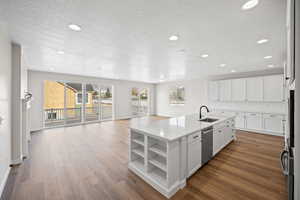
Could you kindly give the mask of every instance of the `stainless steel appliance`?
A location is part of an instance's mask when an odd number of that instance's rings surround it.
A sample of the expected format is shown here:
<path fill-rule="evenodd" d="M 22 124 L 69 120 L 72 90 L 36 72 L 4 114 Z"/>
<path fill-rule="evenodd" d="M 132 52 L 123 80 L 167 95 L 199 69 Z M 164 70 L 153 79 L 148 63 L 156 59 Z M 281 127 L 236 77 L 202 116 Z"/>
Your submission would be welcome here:
<path fill-rule="evenodd" d="M 201 148 L 202 156 L 202 165 L 206 164 L 208 161 L 212 159 L 213 153 L 213 127 L 211 126 L 203 130 L 202 131 L 202 150 Z"/>
<path fill-rule="evenodd" d="M 288 200 L 293 200 L 294 198 L 294 151 L 293 151 L 295 146 L 294 141 L 294 136 L 295 132 L 294 128 L 295 126 L 294 122 L 295 114 L 295 91 L 290 89 L 289 93 L 289 97 L 288 102 L 289 106 L 288 111 L 288 130 L 285 136 L 285 148 L 281 154 L 281 164 L 283 171 L 283 172 L 287 177 L 288 196 Z"/>

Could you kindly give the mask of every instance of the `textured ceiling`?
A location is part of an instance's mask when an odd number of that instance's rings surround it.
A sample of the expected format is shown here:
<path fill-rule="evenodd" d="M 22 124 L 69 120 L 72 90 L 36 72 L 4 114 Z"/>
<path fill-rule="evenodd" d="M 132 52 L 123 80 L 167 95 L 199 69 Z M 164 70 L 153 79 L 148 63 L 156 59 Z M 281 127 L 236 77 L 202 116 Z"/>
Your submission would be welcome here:
<path fill-rule="evenodd" d="M 268 64 L 273 64 L 277 67 L 282 67 L 284 61 L 286 36 L 285 27 L 286 0 L 261 0 L 258 6 L 251 10 L 242 11 L 241 7 L 246 0 L 112 0 L 1 0 L 0 7 L 8 12 L 1 12 L 2 18 L 8 20 L 12 39 L 23 46 L 26 65 L 32 70 L 50 71 L 110 78 L 152 82 L 158 82 L 161 77 L 166 80 L 185 79 L 192 79 L 212 75 L 225 74 L 234 69 L 238 72 L 266 69 Z M 82 32 L 74 32 L 67 28 L 69 23 L 75 23 L 82 27 Z M 259 45 L 255 42 L 262 38 L 268 38 L 270 42 Z M 179 35 L 179 41 L 169 41 L 168 37 L 174 34 Z M 201 54 L 208 54 L 208 58 L 201 58 Z M 273 55 L 272 59 L 263 59 L 268 55 Z M 220 63 L 226 63 L 226 67 L 220 68 Z M 64 51 L 65 55 L 60 55 L 56 51 Z"/>

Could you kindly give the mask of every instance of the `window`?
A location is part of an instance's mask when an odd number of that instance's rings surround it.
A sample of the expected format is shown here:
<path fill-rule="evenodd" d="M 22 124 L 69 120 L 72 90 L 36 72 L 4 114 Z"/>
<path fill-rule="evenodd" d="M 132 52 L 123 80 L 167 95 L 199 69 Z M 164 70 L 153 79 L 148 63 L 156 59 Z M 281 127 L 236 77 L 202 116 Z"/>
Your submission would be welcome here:
<path fill-rule="evenodd" d="M 76 104 L 82 104 L 82 93 L 76 93 Z M 90 97 L 89 99 L 90 95 L 89 93 L 86 93 L 86 99 L 85 97 L 86 101 L 86 104 L 90 104 Z"/>
<path fill-rule="evenodd" d="M 171 105 L 184 105 L 185 103 L 185 91 L 184 87 L 180 86 L 181 87 L 174 87 L 170 88 L 169 95 L 169 101 Z"/>

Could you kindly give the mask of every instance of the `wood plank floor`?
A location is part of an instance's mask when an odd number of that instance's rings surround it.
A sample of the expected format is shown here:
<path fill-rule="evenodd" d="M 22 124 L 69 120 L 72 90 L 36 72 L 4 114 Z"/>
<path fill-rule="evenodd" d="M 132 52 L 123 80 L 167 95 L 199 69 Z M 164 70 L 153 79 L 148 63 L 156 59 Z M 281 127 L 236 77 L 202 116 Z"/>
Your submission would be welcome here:
<path fill-rule="evenodd" d="M 33 136 L 31 146 L 31 156 L 23 165 L 13 168 L 1 200 L 122 200 L 126 199 L 135 200 L 159 200 L 166 199 L 137 176 L 128 170 L 127 166 L 128 160 L 128 120 L 111 122 L 104 122 L 100 124 L 92 124 L 81 126 L 45 130 Z M 177 193 L 172 199 L 178 200 L 287 200 L 285 178 L 282 174 L 279 162 L 279 155 L 283 145 L 283 138 L 240 131 L 237 135 L 237 141 L 231 143 L 212 160 L 206 165 L 195 173 L 187 182 L 187 187 Z M 161 118 L 152 116 L 153 121 Z"/>

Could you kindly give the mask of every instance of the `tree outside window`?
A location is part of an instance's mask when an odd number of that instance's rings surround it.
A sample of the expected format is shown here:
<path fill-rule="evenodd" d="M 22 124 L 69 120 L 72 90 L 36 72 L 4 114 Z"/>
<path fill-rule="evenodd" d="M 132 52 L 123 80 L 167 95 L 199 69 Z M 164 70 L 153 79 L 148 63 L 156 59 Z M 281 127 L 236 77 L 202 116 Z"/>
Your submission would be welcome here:
<path fill-rule="evenodd" d="M 180 86 L 181 87 L 174 87 L 170 88 L 169 95 L 169 101 L 171 105 L 184 105 L 185 103 L 185 91 L 184 87 Z"/>

